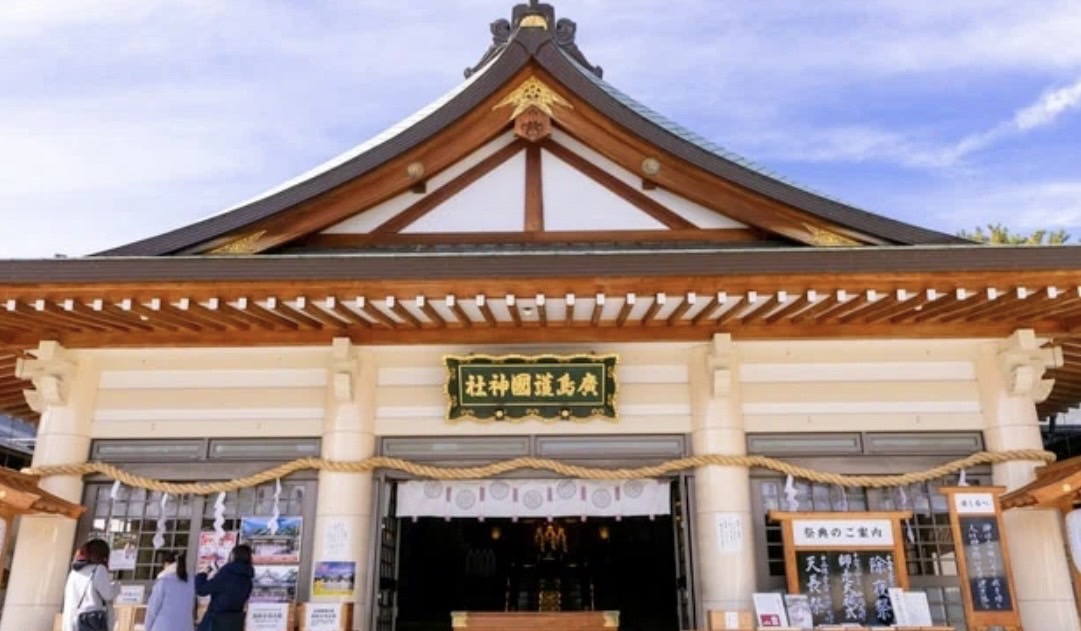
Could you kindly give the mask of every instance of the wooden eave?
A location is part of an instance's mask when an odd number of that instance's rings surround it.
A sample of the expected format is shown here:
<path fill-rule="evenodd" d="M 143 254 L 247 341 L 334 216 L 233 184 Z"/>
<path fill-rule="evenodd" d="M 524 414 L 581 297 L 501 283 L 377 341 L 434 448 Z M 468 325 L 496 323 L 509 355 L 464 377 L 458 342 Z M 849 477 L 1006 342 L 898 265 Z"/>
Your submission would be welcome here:
<path fill-rule="evenodd" d="M 85 511 L 85 507 L 67 501 L 49 493 L 38 486 L 39 479 L 7 468 L 0 468 L 0 512 L 19 514 L 56 514 L 76 519 Z"/>
<path fill-rule="evenodd" d="M 73 348 L 149 346 L 217 346 L 321 344 L 346 336 L 361 344 L 512 344 L 706 340 L 719 331 L 744 339 L 899 337 L 1005 337 L 1018 328 L 1031 328 L 1065 346 L 1068 365 L 1056 372 L 1056 393 L 1040 411 L 1048 413 L 1073 407 L 1081 400 L 1075 351 L 1081 334 L 1081 258 L 1069 247 L 971 247 L 880 248 L 618 252 L 610 253 L 475 253 L 471 255 L 372 255 L 104 258 L 9 261 L 0 266 L 0 347 L 10 350 L 0 353 L 2 410 L 26 418 L 25 402 L 17 394 L 30 385 L 15 378 L 10 358 L 48 338 Z"/>
<path fill-rule="evenodd" d="M 1053 464 L 1039 467 L 1035 470 L 1036 478 L 1028 484 L 1003 495 L 1000 500 L 1003 509 L 1034 507 L 1045 508 L 1072 508 L 1074 502 L 1081 493 L 1081 457 L 1076 457 Z"/>
<path fill-rule="evenodd" d="M 622 165 L 635 169 L 647 157 L 660 156 L 663 167 L 652 183 L 686 195 L 708 207 L 717 205 L 717 195 L 724 197 L 724 212 L 747 218 L 762 216 L 763 207 L 781 217 L 808 221 L 861 243 L 912 244 L 965 243 L 960 239 L 899 222 L 836 202 L 770 177 L 702 147 L 650 119 L 603 88 L 559 48 L 549 30 L 524 28 L 517 31 L 506 48 L 463 90 L 419 122 L 368 151 L 296 185 L 243 206 L 176 230 L 104 252 L 102 256 L 155 256 L 205 252 L 237 240 L 253 239 L 257 251 L 265 251 L 316 231 L 417 185 L 406 175 L 406 165 L 418 160 L 433 174 L 445 169 L 455 160 L 507 128 L 506 112 L 494 112 L 492 107 L 526 77 L 537 74 L 563 88 L 576 107 L 559 113 L 554 123 Z M 799 230 L 782 222 L 780 233 L 801 240 Z"/>

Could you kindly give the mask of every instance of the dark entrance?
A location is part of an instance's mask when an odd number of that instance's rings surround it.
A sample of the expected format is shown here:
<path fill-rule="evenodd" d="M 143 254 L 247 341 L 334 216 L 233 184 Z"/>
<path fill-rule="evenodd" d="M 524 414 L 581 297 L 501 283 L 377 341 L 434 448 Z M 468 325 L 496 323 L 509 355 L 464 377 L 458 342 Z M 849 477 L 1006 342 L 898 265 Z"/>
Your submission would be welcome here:
<path fill-rule="evenodd" d="M 677 570 L 672 517 L 651 519 L 642 516 L 618 520 L 608 518 L 537 520 L 488 519 L 484 522 L 460 519 L 449 521 L 432 518 L 402 521 L 399 553 L 397 631 L 450 629 L 450 611 L 546 611 L 619 610 L 622 629 L 633 631 L 678 631 Z"/>

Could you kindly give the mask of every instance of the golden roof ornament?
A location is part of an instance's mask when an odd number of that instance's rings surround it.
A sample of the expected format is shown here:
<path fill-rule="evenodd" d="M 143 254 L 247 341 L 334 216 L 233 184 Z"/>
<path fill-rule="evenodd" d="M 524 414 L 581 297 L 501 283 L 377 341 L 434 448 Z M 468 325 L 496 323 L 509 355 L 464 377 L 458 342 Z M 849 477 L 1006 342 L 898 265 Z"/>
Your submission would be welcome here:
<path fill-rule="evenodd" d="M 804 224 L 807 229 L 810 233 L 814 245 L 824 247 L 843 247 L 862 246 L 860 242 L 825 229 L 808 224 Z"/>
<path fill-rule="evenodd" d="M 573 105 L 563 98 L 546 84 L 535 76 L 531 76 L 522 83 L 505 98 L 493 107 L 493 111 L 513 104 L 514 108 L 510 118 L 515 119 L 528 109 L 534 107 L 550 117 L 554 117 L 553 104 L 573 110 Z"/>
<path fill-rule="evenodd" d="M 258 241 L 266 234 L 266 230 L 262 230 L 242 237 L 207 252 L 210 255 L 244 255 L 253 254 L 258 251 Z"/>

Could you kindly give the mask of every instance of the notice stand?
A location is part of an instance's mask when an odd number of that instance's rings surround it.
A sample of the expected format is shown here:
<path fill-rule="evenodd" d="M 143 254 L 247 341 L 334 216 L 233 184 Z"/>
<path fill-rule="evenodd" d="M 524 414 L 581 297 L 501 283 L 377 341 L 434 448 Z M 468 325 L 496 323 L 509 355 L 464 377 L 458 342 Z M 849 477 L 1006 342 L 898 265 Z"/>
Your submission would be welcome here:
<path fill-rule="evenodd" d="M 981 631 L 990 627 L 1001 627 L 1009 631 L 1022 631 L 1020 614 L 1016 599 L 1009 554 L 1001 518 L 1000 496 L 1006 491 L 1003 487 L 942 487 L 937 490 L 947 497 L 958 571 L 962 581 L 962 593 L 968 627 L 973 631 Z"/>
<path fill-rule="evenodd" d="M 909 588 L 905 554 L 900 522 L 911 517 L 909 512 L 824 513 L 770 511 L 769 519 L 781 522 L 785 552 L 787 587 L 789 593 L 808 594 L 815 625 L 834 626 L 860 624 L 882 625 L 892 622 L 893 617 L 888 595 L 889 587 Z"/>

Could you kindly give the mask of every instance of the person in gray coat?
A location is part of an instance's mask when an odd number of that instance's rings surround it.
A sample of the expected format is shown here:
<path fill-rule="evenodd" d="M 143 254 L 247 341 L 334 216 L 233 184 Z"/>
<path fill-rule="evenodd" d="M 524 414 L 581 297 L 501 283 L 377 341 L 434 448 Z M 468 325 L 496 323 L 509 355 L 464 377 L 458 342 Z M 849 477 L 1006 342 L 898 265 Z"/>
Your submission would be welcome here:
<path fill-rule="evenodd" d="M 108 566 L 110 551 L 108 543 L 100 539 L 94 539 L 86 543 L 78 550 L 65 586 L 62 616 L 62 631 L 77 631 L 79 614 L 94 611 L 102 611 L 106 613 L 108 628 L 112 630 L 115 620 L 111 602 L 119 595 L 121 585 L 110 577 Z"/>
<path fill-rule="evenodd" d="M 185 552 L 169 552 L 164 555 L 164 567 L 153 586 L 146 612 L 145 625 L 146 631 L 194 631 L 195 605 L 195 591 L 194 582 L 189 579 L 186 556 Z"/>

